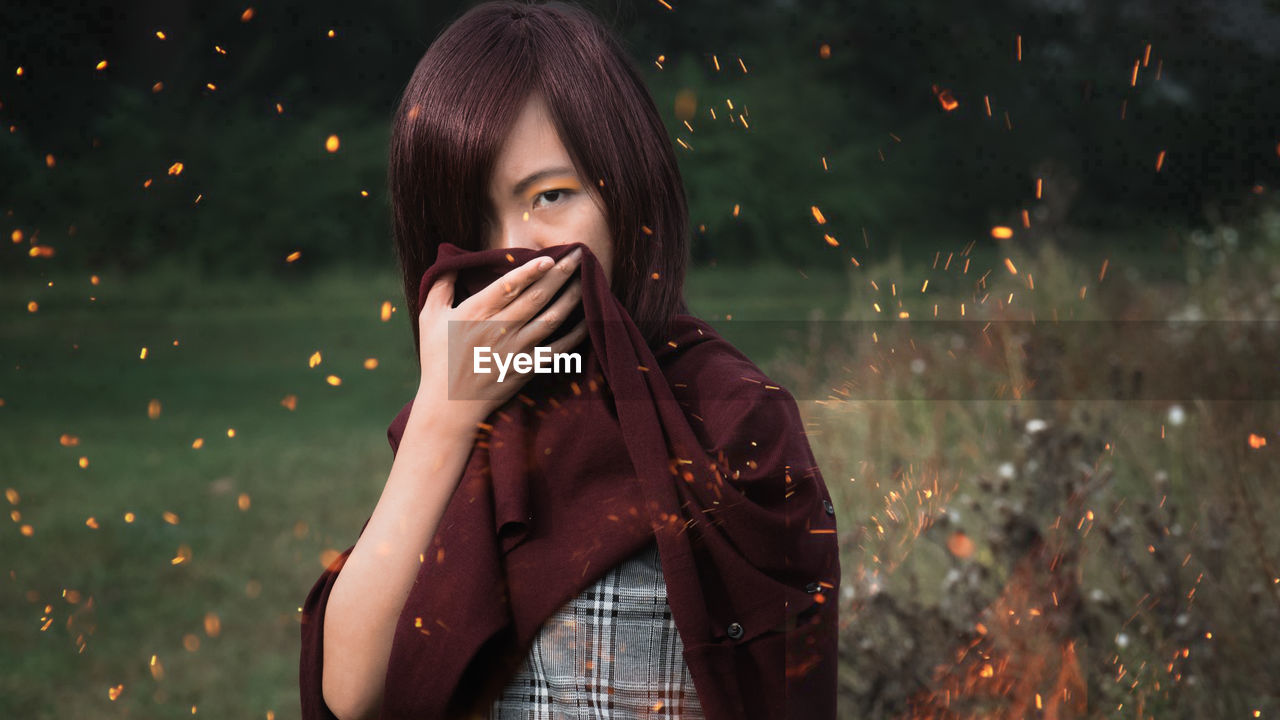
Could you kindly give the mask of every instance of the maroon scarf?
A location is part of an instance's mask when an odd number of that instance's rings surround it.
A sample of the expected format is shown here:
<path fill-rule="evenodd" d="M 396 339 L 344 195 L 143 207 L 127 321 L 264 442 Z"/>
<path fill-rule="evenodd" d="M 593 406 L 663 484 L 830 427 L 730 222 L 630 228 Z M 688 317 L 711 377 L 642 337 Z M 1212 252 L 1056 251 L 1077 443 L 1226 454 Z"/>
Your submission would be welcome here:
<path fill-rule="evenodd" d="M 794 399 L 705 323 L 690 315 L 676 315 L 665 340 L 652 349 L 608 286 L 596 257 L 581 242 L 547 248 L 468 252 L 445 242 L 420 282 L 418 310 L 438 276 L 457 269 L 455 303 L 536 256 L 559 257 L 582 246 L 583 303 L 590 337 L 575 349 L 584 356 L 582 375 L 534 375 L 509 402 L 491 414 L 478 436 L 398 621 L 385 682 L 382 718 L 487 717 L 487 706 L 522 661 L 544 621 L 574 596 L 656 537 L 673 617 L 706 718 L 835 718 L 839 560 L 831 498 L 813 457 Z M 349 548 L 320 577 L 306 599 L 302 616 L 301 693 L 304 720 L 333 719 L 321 695 L 324 607 Z M 397 451 L 413 401 L 409 401 L 388 428 L 389 443 Z"/>

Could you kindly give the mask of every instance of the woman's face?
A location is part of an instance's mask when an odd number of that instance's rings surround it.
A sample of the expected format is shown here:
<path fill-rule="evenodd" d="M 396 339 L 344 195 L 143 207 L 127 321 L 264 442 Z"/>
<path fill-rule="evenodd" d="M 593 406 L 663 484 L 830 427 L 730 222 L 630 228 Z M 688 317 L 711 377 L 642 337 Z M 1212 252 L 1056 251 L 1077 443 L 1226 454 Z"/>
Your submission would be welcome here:
<path fill-rule="evenodd" d="M 600 262 L 607 280 L 612 281 L 613 247 L 603 206 L 595 186 L 578 175 L 539 94 L 534 92 L 519 114 L 498 156 L 489 191 L 494 217 L 486 242 L 486 248 L 527 248 L 537 250 L 551 246 L 579 242 L 585 243 Z"/>

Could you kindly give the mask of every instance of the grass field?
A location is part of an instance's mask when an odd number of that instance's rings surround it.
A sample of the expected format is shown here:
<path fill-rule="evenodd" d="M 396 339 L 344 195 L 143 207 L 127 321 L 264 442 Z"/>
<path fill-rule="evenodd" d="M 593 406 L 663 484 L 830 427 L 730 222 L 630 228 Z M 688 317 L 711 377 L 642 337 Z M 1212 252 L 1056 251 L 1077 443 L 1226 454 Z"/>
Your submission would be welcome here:
<path fill-rule="evenodd" d="M 0 478 L 13 520 L 4 533 L 5 589 L 0 594 L 0 716 L 18 718 L 115 717 L 297 717 L 298 607 L 323 568 L 324 552 L 348 547 L 378 498 L 392 461 L 385 427 L 417 388 L 409 328 L 401 312 L 381 320 L 382 302 L 400 303 L 395 275 L 336 270 L 281 285 L 261 280 L 207 281 L 170 267 L 139 277 L 35 276 L 0 288 L 0 434 Z M 867 687 L 876 672 L 916 677 L 948 656 L 983 609 L 1017 587 L 1018 544 L 1002 533 L 1013 518 L 1049 531 L 1081 519 L 1062 516 L 1061 498 L 1018 495 L 1063 455 L 1038 455 L 1023 418 L 1010 420 L 1011 402 L 921 402 L 911 372 L 882 378 L 903 383 L 901 402 L 826 403 L 808 389 L 800 404 L 839 512 L 844 563 L 848 663 L 841 691 L 848 717 L 886 717 L 896 706 L 874 703 Z M 1116 408 L 1103 404 L 1094 411 L 1116 423 L 1094 434 L 1109 444 L 1084 463 L 1106 460 L 1117 480 L 1086 509 L 1099 514 L 1093 541 L 1074 535 L 1081 576 L 1119 609 L 1076 612 L 1065 632 L 1020 643 L 1069 664 L 1060 638 L 1108 632 L 1082 667 L 1094 701 L 1141 697 L 1148 707 L 1176 707 L 1165 656 L 1196 641 L 1196 661 L 1207 643 L 1182 636 L 1211 627 L 1222 645 L 1272 637 L 1275 629 L 1221 627 L 1217 621 L 1251 611 L 1226 595 L 1269 577 L 1252 572 L 1254 557 L 1233 560 L 1232 546 L 1277 547 L 1276 533 L 1195 535 L 1225 521 L 1207 514 L 1215 497 L 1231 508 L 1232 484 L 1212 479 L 1229 467 L 1255 494 L 1256 511 L 1277 506 L 1261 479 L 1276 469 L 1273 454 L 1237 452 L 1247 427 L 1274 438 L 1274 404 L 1261 404 L 1227 430 L 1212 405 L 1188 406 L 1189 423 L 1169 425 L 1170 404 Z M 833 367 L 876 357 L 885 347 L 866 338 L 816 377 L 752 321 L 838 317 L 851 307 L 868 307 L 865 270 L 770 268 L 700 270 L 689 278 L 689 304 L 782 383 L 829 382 Z M 1175 520 L 1200 565 L 1209 540 L 1228 547 L 1218 586 L 1198 581 L 1204 608 L 1192 623 L 1153 620 L 1127 659 L 1140 688 L 1113 683 L 1116 630 L 1144 593 L 1173 598 L 1187 614 L 1185 568 L 1159 565 L 1173 580 L 1141 575 L 1154 559 L 1141 556 L 1126 579 L 1115 558 L 1143 555 L 1139 535 L 1093 547 L 1108 523 L 1159 503 L 1157 471 L 1165 472 L 1169 504 L 1188 514 Z M 1276 666 L 1262 644 L 1235 678 L 1225 710 L 1275 706 L 1263 683 Z M 920 691 L 879 684 L 878 695 L 919 704 Z M 901 635 L 886 634 L 896 621 L 917 649 L 903 657 Z M 1049 677 L 1047 671 L 1008 686 L 1019 693 Z M 1093 438 L 1094 425 L 1072 425 L 1065 409 L 1059 424 Z M 931 257 L 911 268 L 884 270 L 917 278 Z M 975 695 L 967 670 L 956 664 L 952 673 Z M 1226 677 L 1186 661 L 1205 681 Z M 1226 432 L 1235 444 L 1227 455 L 1215 442 Z M 933 676 L 935 688 L 949 688 L 955 677 Z M 947 372 L 939 358 L 930 358 L 929 373 Z M 936 536 L 939 516 L 947 516 L 951 530 Z M 883 616 L 887 597 L 898 598 L 892 617 Z M 943 298 L 948 308 L 967 297 L 958 293 Z"/>

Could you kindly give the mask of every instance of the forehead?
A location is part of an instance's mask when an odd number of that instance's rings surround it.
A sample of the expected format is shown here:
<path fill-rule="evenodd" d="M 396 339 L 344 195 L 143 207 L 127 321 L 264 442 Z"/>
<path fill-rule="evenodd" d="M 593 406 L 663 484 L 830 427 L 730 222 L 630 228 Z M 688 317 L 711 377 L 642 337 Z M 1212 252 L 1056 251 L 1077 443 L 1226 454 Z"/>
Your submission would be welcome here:
<path fill-rule="evenodd" d="M 538 93 L 533 93 L 519 112 L 497 157 L 493 180 L 502 185 L 511 185 L 533 172 L 555 165 L 573 166 L 569 154 L 563 145 L 545 103 Z"/>

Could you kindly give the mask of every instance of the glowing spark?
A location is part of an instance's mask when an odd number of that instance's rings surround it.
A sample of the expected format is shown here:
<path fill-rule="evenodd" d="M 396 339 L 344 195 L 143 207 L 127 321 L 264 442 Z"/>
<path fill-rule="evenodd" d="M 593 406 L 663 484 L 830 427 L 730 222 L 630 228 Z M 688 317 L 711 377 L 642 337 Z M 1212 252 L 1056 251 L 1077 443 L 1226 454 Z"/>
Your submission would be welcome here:
<path fill-rule="evenodd" d="M 227 433 L 226 433 L 228 438 L 234 438 L 236 433 L 234 429 L 232 428 L 228 428 Z"/>
<path fill-rule="evenodd" d="M 148 404 L 147 412 L 149 419 L 155 420 L 160 416 L 162 408 L 161 403 L 158 399 L 151 399 Z"/>
<path fill-rule="evenodd" d="M 206 83 L 206 88 L 207 86 L 210 91 L 216 91 L 216 88 L 217 89 L 215 84 L 210 82 L 211 83 Z"/>
<path fill-rule="evenodd" d="M 296 410 L 297 403 L 297 399 L 296 395 L 290 394 L 284 397 L 281 401 L 281 405 L 291 411 Z"/>
<path fill-rule="evenodd" d="M 250 508 L 251 502 L 250 496 L 246 493 L 241 493 L 237 498 L 237 506 L 239 510 L 246 511 Z"/>
<path fill-rule="evenodd" d="M 110 701 L 115 701 L 122 693 L 124 688 L 123 683 L 115 686 L 108 688 L 108 693 Z"/>
<path fill-rule="evenodd" d="M 299 259 L 301 254 L 300 251 L 295 251 L 286 256 L 285 262 L 291 263 Z"/>
<path fill-rule="evenodd" d="M 335 36 L 335 32 L 332 28 L 327 32 L 327 36 L 330 38 L 334 38 Z"/>
<path fill-rule="evenodd" d="M 103 59 L 104 60 L 99 61 L 96 66 L 96 70 L 100 71 L 106 68 L 108 64 L 107 60 Z"/>
<path fill-rule="evenodd" d="M 1140 65 L 1140 60 L 1135 60 L 1134 65 L 1132 70 L 1131 81 L 1131 87 L 1136 86 L 1137 78 Z"/>
<path fill-rule="evenodd" d="M 170 524 L 175 525 L 179 524 L 179 519 L 177 515 L 169 511 L 165 511 L 163 514 L 163 517 L 166 522 Z"/>
<path fill-rule="evenodd" d="M 1251 433 L 1250 434 L 1248 439 L 1249 445 L 1252 449 L 1259 449 L 1266 446 L 1267 442 L 1266 437 Z"/>
<path fill-rule="evenodd" d="M 740 57 L 738 58 L 737 58 L 740 66 L 744 74 L 745 74 L 749 73 L 743 61 Z"/>
<path fill-rule="evenodd" d="M 1016 57 L 1018 62 L 1021 62 L 1022 58 L 1022 39 L 1020 34 L 1016 36 Z"/>
<path fill-rule="evenodd" d="M 996 226 L 991 229 L 990 233 L 993 238 L 1000 239 L 1010 239 L 1013 235 L 1012 228 L 1005 226 Z"/>
<path fill-rule="evenodd" d="M 55 167 L 56 161 L 54 155 L 50 154 L 46 154 L 45 158 L 46 166 L 50 168 Z"/>
<path fill-rule="evenodd" d="M 83 456 L 78 459 L 78 464 L 80 468 L 87 468 L 89 464 L 88 457 Z"/>
<path fill-rule="evenodd" d="M 251 6 L 243 11 L 240 17 L 241 22 L 247 22 L 253 18 L 254 14 L 254 10 Z"/>
<path fill-rule="evenodd" d="M 963 531 L 955 531 L 949 537 L 947 541 L 948 550 L 954 555 L 959 558 L 967 558 L 971 557 L 974 551 L 974 543 Z"/>
<path fill-rule="evenodd" d="M 932 88 L 941 106 L 945 111 L 950 112 L 958 107 L 958 103 L 953 97 L 950 91 L 946 89 L 940 89 L 935 83 Z"/>
<path fill-rule="evenodd" d="M 64 434 L 60 438 L 60 442 L 61 446 L 72 447 L 80 445 L 80 439 L 76 436 Z"/>
<path fill-rule="evenodd" d="M 340 386 L 342 381 L 338 376 L 332 375 L 326 376 L 326 382 L 332 386 Z"/>
<path fill-rule="evenodd" d="M 325 145 L 327 151 L 331 153 L 335 152 L 339 149 L 340 143 L 339 139 L 337 135 L 330 135 L 327 139 Z"/>
<path fill-rule="evenodd" d="M 819 54 L 822 59 L 829 59 L 831 53 L 830 46 L 824 43 L 820 46 L 819 50 Z"/>
<path fill-rule="evenodd" d="M 372 370 L 377 368 L 379 364 L 377 358 L 368 358 L 364 360 L 363 367 L 368 370 Z"/>
<path fill-rule="evenodd" d="M 1165 150 L 1161 150 L 1158 154 L 1156 162 L 1156 172 L 1160 172 L 1163 164 L 1166 152 Z"/>
<path fill-rule="evenodd" d="M 824 238 L 828 245 L 834 247 L 839 247 L 839 242 L 835 238 L 828 234 L 824 234 Z"/>
<path fill-rule="evenodd" d="M 183 163 L 179 162 L 174 162 L 168 169 L 168 174 L 176 176 L 181 174 L 184 168 Z"/>
<path fill-rule="evenodd" d="M 38 303 L 35 301 L 29 301 L 27 308 L 29 313 L 33 313 L 37 312 L 38 308 Z"/>
<path fill-rule="evenodd" d="M 718 62 L 718 58 L 713 53 L 713 61 L 715 69 L 717 72 L 721 69 Z"/>
<path fill-rule="evenodd" d="M 658 0 L 658 2 L 666 8 L 672 12 L 674 8 L 668 3 L 664 0 Z"/>
<path fill-rule="evenodd" d="M 1013 263 L 1011 259 L 1006 257 L 1004 261 L 1006 267 L 1010 273 L 1015 275 L 1017 274 L 1017 270 Z"/>
<path fill-rule="evenodd" d="M 165 40 L 166 38 L 165 33 L 162 31 L 156 31 L 156 36 L 161 40 Z"/>
<path fill-rule="evenodd" d="M 384 301 L 381 306 L 380 315 L 380 321 L 386 322 L 391 319 L 392 311 L 392 303 L 389 301 Z"/>
<path fill-rule="evenodd" d="M 674 112 L 678 120 L 685 121 L 692 119 L 696 113 L 697 101 L 696 93 L 691 88 L 682 88 L 676 92 L 674 100 Z"/>
<path fill-rule="evenodd" d="M 322 357 L 320 351 L 316 351 L 309 357 L 309 368 L 314 368 L 322 362 Z"/>
<path fill-rule="evenodd" d="M 202 438 L 196 438 L 192 444 L 192 449 L 199 449 L 203 447 L 204 442 Z"/>
<path fill-rule="evenodd" d="M 141 350 L 140 355 L 140 359 L 145 360 L 147 356 L 147 349 L 148 348 L 144 347 Z"/>
<path fill-rule="evenodd" d="M 824 216 L 820 210 L 817 206 L 811 206 L 811 211 L 813 216 L 819 225 L 824 224 L 826 221 Z"/>

